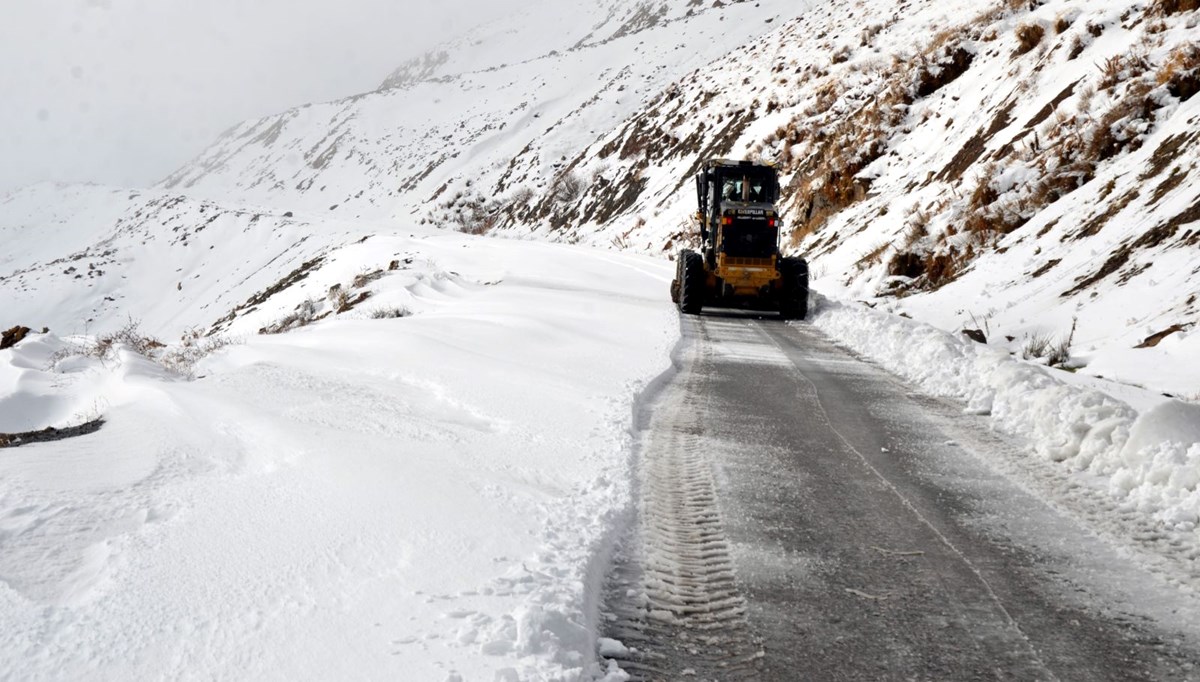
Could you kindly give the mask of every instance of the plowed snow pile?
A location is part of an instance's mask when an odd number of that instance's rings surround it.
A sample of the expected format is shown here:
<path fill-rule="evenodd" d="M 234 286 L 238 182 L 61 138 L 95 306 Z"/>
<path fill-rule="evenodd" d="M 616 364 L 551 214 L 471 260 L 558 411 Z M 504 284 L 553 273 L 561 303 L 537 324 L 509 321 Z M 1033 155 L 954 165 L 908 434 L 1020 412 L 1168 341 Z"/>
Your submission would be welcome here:
<path fill-rule="evenodd" d="M 1124 508 L 1134 509 L 1177 531 L 1191 532 L 1200 527 L 1200 405 L 1110 383 L 1076 378 L 1069 373 L 1018 359 L 1006 352 L 901 316 L 822 298 L 812 323 L 844 345 L 876 361 L 929 394 L 963 400 L 967 413 L 988 415 L 996 429 L 1025 438 L 1033 455 L 1065 464 L 1069 470 L 1093 474 Z M 1122 392 L 1124 400 L 1111 395 Z"/>

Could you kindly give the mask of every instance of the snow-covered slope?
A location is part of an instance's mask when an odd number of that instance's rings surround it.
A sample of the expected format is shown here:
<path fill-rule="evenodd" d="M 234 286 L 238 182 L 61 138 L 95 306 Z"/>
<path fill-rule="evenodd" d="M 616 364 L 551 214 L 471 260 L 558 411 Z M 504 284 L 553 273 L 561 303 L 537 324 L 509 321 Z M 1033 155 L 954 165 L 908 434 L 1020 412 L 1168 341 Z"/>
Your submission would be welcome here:
<path fill-rule="evenodd" d="M 130 315 L 170 338 L 193 325 L 207 328 L 275 279 L 308 261 L 337 239 L 328 232 L 362 219 L 412 224 L 422 216 L 436 216 L 435 226 L 479 231 L 495 223 L 496 199 L 538 195 L 553 184 L 563 164 L 679 76 L 770 30 L 779 20 L 805 8 L 783 0 L 704 5 L 687 0 L 656 1 L 614 0 L 595 4 L 540 2 L 497 24 L 476 29 L 444 49 L 393 72 L 378 91 L 331 103 L 309 105 L 232 128 L 205 153 L 153 189 L 128 190 L 88 186 L 34 186 L 0 199 L 0 236 L 6 244 L 0 275 L 6 294 L 0 325 L 48 326 L 63 333 L 81 332 Z M 154 299 L 131 305 L 130 289 L 157 293 Z M 512 180 L 515 158 L 522 158 L 520 184 Z"/>
<path fill-rule="evenodd" d="M 567 202 L 541 196 L 516 222 L 551 227 L 560 237 L 665 252 L 680 247 L 694 202 L 683 179 L 705 155 L 751 156 L 778 163 L 788 185 L 786 197 L 795 248 L 810 257 L 820 287 L 858 297 L 895 296 L 891 308 L 949 328 L 982 328 L 994 343 L 1019 351 L 1037 336 L 1071 340 L 1076 364 L 1091 363 L 1086 370 L 1189 395 L 1200 393 L 1200 373 L 1177 367 L 1173 377 L 1136 370 L 1154 365 L 1155 349 L 1132 350 L 1154 334 L 1176 328 L 1169 342 L 1193 346 L 1200 286 L 1200 184 L 1193 181 L 1200 158 L 1200 49 L 1195 38 L 1200 12 L 1169 12 L 1143 2 L 1060 0 L 1036 3 L 950 2 L 832 3 L 813 10 L 666 89 L 656 100 L 569 162 L 575 174 L 589 179 L 580 198 Z"/>
<path fill-rule="evenodd" d="M 471 201 L 505 202 L 524 189 L 542 193 L 565 160 L 634 112 L 674 80 L 769 30 L 776 17 L 794 15 L 808 5 L 782 0 L 704 4 L 688 0 L 612 0 L 602 3 L 561 3 L 544 0 L 498 24 L 486 26 L 395 71 L 378 91 L 335 102 L 307 106 L 234 127 L 200 157 L 167 179 L 162 187 L 206 196 L 243 198 L 351 216 L 408 215 L 412 210 L 429 211 L 436 202 L 456 201 L 452 216 Z M 517 156 L 530 165 L 536 176 L 519 185 L 511 180 Z"/>
<path fill-rule="evenodd" d="M 778 163 L 788 182 L 787 205 L 796 248 L 809 256 L 821 286 L 858 297 L 895 296 L 892 308 L 951 329 L 980 327 L 992 342 L 1020 352 L 1040 339 L 1071 342 L 1075 364 L 1090 372 L 1186 395 L 1199 394 L 1200 373 L 1146 374 L 1155 347 L 1135 348 L 1168 329 L 1164 343 L 1188 345 L 1199 314 L 1200 268 L 1194 263 L 1200 186 L 1188 180 L 1200 158 L 1197 11 L 1168 11 L 1131 0 L 994 3 L 914 1 L 902 7 L 836 2 L 807 8 L 779 2 L 702 5 L 680 2 L 613 2 L 589 6 L 585 18 L 558 3 L 542 3 L 399 68 L 378 91 L 242 124 L 162 184 L 159 196 L 205 197 L 239 212 L 427 221 L 463 231 L 501 230 L 670 254 L 690 229 L 691 194 L 684 178 L 708 155 L 756 156 Z M 145 218 L 135 198 L 122 213 L 115 193 L 81 214 L 99 242 L 115 214 L 129 227 Z M 54 205 L 42 190 L 10 201 L 19 207 Z M 12 229 L 22 212 L 6 205 L 0 229 Z M 33 214 L 21 226 L 53 223 L 57 217 Z M 65 206 L 91 206 L 67 188 Z M 73 325 L 80 307 L 64 308 Z"/>
<path fill-rule="evenodd" d="M 0 354 L 0 434 L 104 418 L 104 427 L 86 437 L 1 450 L 0 478 L 0 677 L 7 679 L 492 679 L 498 670 L 519 679 L 589 679 L 595 663 L 597 585 L 630 505 L 630 414 L 642 387 L 664 369 L 678 334 L 674 312 L 658 295 L 671 271 L 657 260 L 559 245 L 492 240 L 423 228 L 399 237 L 369 224 L 322 254 L 323 264 L 230 324 L 215 352 L 198 354 L 186 377 L 171 359 L 179 343 L 149 359 L 130 336 L 102 354 L 87 340 L 37 333 Z M 277 335 L 253 332 L 294 312 L 308 304 L 316 321 Z M 343 287 L 355 308 L 339 313 L 334 283 Z"/>
<path fill-rule="evenodd" d="M 795 248 L 810 257 L 822 288 L 860 298 L 886 297 L 888 307 L 951 329 L 980 328 L 992 343 L 1020 353 L 1044 340 L 1070 343 L 1074 364 L 1087 372 L 1185 395 L 1200 394 L 1200 372 L 1146 372 L 1166 357 L 1154 344 L 1194 346 L 1200 272 L 1195 260 L 1200 186 L 1189 180 L 1200 157 L 1197 12 L 1126 0 L 1053 0 L 1039 4 L 912 1 L 901 7 L 864 3 L 795 4 L 772 2 L 703 5 L 680 2 L 613 2 L 588 6 L 589 15 L 547 1 L 398 68 L 377 91 L 337 102 L 312 105 L 235 127 L 199 158 L 166 180 L 159 191 L 320 216 L 412 219 L 471 232 L 494 230 L 671 254 L 690 230 L 692 197 L 685 179 L 703 156 L 752 156 L 778 163 L 788 184 L 786 199 Z"/>

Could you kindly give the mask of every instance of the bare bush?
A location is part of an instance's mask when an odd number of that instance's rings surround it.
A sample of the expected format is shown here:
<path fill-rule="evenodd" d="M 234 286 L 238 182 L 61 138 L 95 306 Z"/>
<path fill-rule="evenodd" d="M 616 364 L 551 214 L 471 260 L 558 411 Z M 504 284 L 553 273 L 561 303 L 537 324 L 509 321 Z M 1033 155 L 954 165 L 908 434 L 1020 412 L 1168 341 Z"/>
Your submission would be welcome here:
<path fill-rule="evenodd" d="M 195 378 L 195 366 L 199 361 L 217 351 L 241 341 L 235 341 L 225 336 L 204 336 L 199 328 L 193 328 L 182 335 L 179 345 L 168 349 L 158 358 L 158 362 L 167 369 L 175 373 L 188 378 Z"/>
<path fill-rule="evenodd" d="M 500 216 L 500 208 L 497 204 L 486 202 L 480 198 L 473 198 L 462 205 L 452 217 L 456 229 L 461 232 L 474 235 L 483 235 L 494 229 L 499 222 Z"/>
<path fill-rule="evenodd" d="M 1099 87 L 1103 90 L 1110 89 L 1124 82 L 1140 76 L 1150 70 L 1151 64 L 1149 57 L 1145 51 L 1134 50 L 1128 54 L 1115 55 L 1106 60 L 1101 66 L 1101 76 Z"/>
<path fill-rule="evenodd" d="M 551 197 L 554 202 L 561 205 L 575 202 L 582 194 L 585 189 L 585 184 L 582 178 L 572 171 L 560 175 L 556 178 L 551 188 Z"/>
<path fill-rule="evenodd" d="M 140 322 L 129 316 L 125 325 L 116 331 L 92 338 L 69 342 L 51 356 L 50 361 L 51 368 L 67 358 L 79 356 L 94 358 L 103 362 L 114 358 L 119 347 L 123 346 L 141 355 L 151 357 L 154 351 L 164 347 L 163 343 L 156 338 L 143 334 L 140 329 Z"/>
<path fill-rule="evenodd" d="M 401 306 L 391 306 L 373 309 L 369 314 L 371 319 L 393 319 L 406 317 L 412 314 L 410 310 Z"/>
<path fill-rule="evenodd" d="M 327 297 L 334 310 L 341 310 L 346 307 L 350 300 L 350 291 L 346 288 L 339 284 L 335 284 L 329 290 Z"/>
<path fill-rule="evenodd" d="M 259 334 L 277 334 L 306 326 L 314 321 L 316 316 L 317 306 L 316 302 L 309 298 L 298 304 L 294 311 L 272 324 L 259 329 Z"/>
<path fill-rule="evenodd" d="M 1200 45 L 1193 43 L 1187 43 L 1173 50 L 1156 73 L 1156 83 L 1166 86 L 1171 95 L 1185 101 L 1200 92 Z"/>
<path fill-rule="evenodd" d="M 1061 339 L 1050 345 L 1046 356 L 1047 364 L 1051 366 L 1061 366 L 1066 364 L 1070 358 L 1070 342 L 1066 339 Z"/>
<path fill-rule="evenodd" d="M 360 289 L 364 287 L 368 284 L 381 278 L 387 273 L 382 269 L 371 270 L 364 268 L 354 278 L 351 283 L 351 288 L 356 289 Z"/>
<path fill-rule="evenodd" d="M 144 357 L 179 375 L 189 378 L 194 377 L 194 366 L 198 361 L 214 352 L 236 342 L 224 336 L 205 336 L 199 328 L 190 329 L 183 334 L 177 346 L 168 347 L 156 338 L 140 332 L 140 322 L 130 317 L 126 324 L 117 331 L 90 339 L 69 342 L 51 356 L 50 367 L 55 367 L 60 362 L 71 357 L 87 357 L 106 362 L 115 358 L 117 349 L 123 347 Z"/>
<path fill-rule="evenodd" d="M 514 208 L 521 207 L 528 207 L 534 199 L 534 192 L 529 186 L 521 186 L 513 191 L 509 199 L 510 206 Z"/>
<path fill-rule="evenodd" d="M 1154 0 L 1150 7 L 1150 11 L 1155 14 L 1162 16 L 1200 9 L 1200 0 Z"/>
<path fill-rule="evenodd" d="M 1025 54 L 1031 51 L 1041 43 L 1046 33 L 1045 27 L 1039 23 L 1020 24 L 1016 30 L 1016 35 L 1018 42 L 1017 54 Z"/>

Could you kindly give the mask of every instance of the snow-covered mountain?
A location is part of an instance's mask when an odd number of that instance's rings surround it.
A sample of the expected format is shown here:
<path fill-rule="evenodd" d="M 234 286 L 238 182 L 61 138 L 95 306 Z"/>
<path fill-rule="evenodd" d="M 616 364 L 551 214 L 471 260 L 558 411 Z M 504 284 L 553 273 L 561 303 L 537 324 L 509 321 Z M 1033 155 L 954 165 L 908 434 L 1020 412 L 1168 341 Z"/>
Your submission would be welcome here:
<path fill-rule="evenodd" d="M 376 91 L 240 124 L 153 190 L 126 193 L 92 188 L 35 188 L 4 199 L 0 225 L 13 249 L 0 281 L 12 294 L 4 323 L 29 322 L 76 330 L 82 321 L 129 314 L 165 320 L 173 314 L 126 310 L 119 296 L 124 263 L 144 241 L 193 245 L 213 239 L 208 259 L 182 247 L 155 257 L 170 273 L 137 273 L 137 282 L 165 290 L 195 277 L 220 290 L 227 274 L 208 266 L 228 243 L 222 224 L 200 237 L 217 213 L 245 218 L 233 233 L 262 235 L 263 216 L 420 221 L 463 231 L 506 233 L 670 254 L 689 231 L 692 199 L 685 178 L 705 156 L 750 156 L 776 162 L 785 176 L 792 243 L 811 260 L 821 288 L 869 299 L 948 329 L 980 328 L 991 341 L 1015 351 L 1069 339 L 1075 364 L 1088 364 L 1086 371 L 1188 395 L 1198 378 L 1193 373 L 1146 374 L 1144 368 L 1194 349 L 1200 279 L 1195 262 L 1200 187 L 1190 177 L 1200 155 L 1197 12 L 1172 2 L 1053 0 L 1038 3 L 910 2 L 898 7 L 838 2 L 801 7 L 779 0 L 732 3 L 618 1 L 578 8 L 544 1 L 397 68 Z M 261 258 L 252 250 L 245 267 L 275 262 L 284 273 L 313 256 L 307 251 Z M 208 325 L 232 312 L 224 300 L 175 325 Z M 61 242 L 41 239 L 48 228 L 64 235 Z M 56 292 L 52 308 L 36 292 Z"/>
<path fill-rule="evenodd" d="M 487 213 L 496 197 L 546 191 L 558 168 L 685 73 L 770 30 L 780 17 L 796 13 L 796 4 L 782 1 L 704 5 L 682 0 L 652 3 L 625 0 L 595 4 L 537 3 L 502 22 L 477 29 L 435 53 L 397 69 L 377 91 L 330 103 L 308 105 L 230 129 L 206 152 L 154 188 L 130 190 L 85 186 L 38 185 L 0 199 L 0 235 L 9 246 L 0 276 L 7 297 L 2 323 L 47 326 L 70 333 L 134 316 L 169 338 L 193 326 L 210 327 L 252 296 L 334 244 L 326 231 L 344 221 L 379 220 L 411 225 L 423 216 L 438 215 L 435 225 L 477 231 L 496 221 Z M 526 187 L 504 182 L 518 156 L 541 178 Z M 149 303 L 129 301 L 129 287 L 163 294 Z"/>
<path fill-rule="evenodd" d="M 539 2 L 497 24 L 488 25 L 404 65 L 388 76 L 377 91 L 336 102 L 306 106 L 232 128 L 203 155 L 164 181 L 162 188 L 226 197 L 232 191 L 256 201 L 289 202 L 300 208 L 360 216 L 397 215 L 428 211 L 459 193 L 487 202 L 507 200 L 520 187 L 511 178 L 528 163 L 537 176 L 528 189 L 541 191 L 567 160 L 641 107 L 676 79 L 766 32 L 778 18 L 793 15 L 805 6 L 780 1 L 701 4 L 690 0 L 614 0 L 591 4 Z"/>
<path fill-rule="evenodd" d="M 435 679 L 597 679 L 605 673 L 597 654 L 600 582 L 632 508 L 630 418 L 665 368 L 679 328 L 667 296 L 671 254 L 688 243 L 694 204 L 688 176 L 708 156 L 753 157 L 776 163 L 784 177 L 790 249 L 807 255 L 820 293 L 812 325 L 928 393 L 954 399 L 1023 443 L 1061 485 L 1099 511 L 1099 528 L 1142 553 L 1169 555 L 1163 574 L 1193 586 L 1200 507 L 1200 448 L 1195 405 L 1161 396 L 1200 397 L 1200 182 L 1200 50 L 1195 41 L 1200 14 L 1192 0 L 906 0 L 900 4 L 779 0 L 610 0 L 582 5 L 544 0 L 383 74 L 377 90 L 236 125 L 200 156 L 151 189 L 41 184 L 0 198 L 0 332 L 21 324 L 35 331 L 0 355 L 0 442 L 45 427 L 91 428 L 88 437 L 17 449 L 0 460 L 0 560 L 0 658 L 23 665 L 14 677 L 344 677 L 349 658 L 361 677 Z M 1061 345 L 1060 371 L 1036 367 Z M 983 331 L 988 345 L 963 340 L 961 328 Z"/>

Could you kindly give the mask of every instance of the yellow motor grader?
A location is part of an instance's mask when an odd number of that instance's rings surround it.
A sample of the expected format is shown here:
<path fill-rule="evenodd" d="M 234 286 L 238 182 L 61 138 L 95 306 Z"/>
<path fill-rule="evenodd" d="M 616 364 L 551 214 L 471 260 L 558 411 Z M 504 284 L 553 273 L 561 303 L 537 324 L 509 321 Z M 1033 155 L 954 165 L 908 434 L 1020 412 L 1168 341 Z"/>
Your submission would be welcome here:
<path fill-rule="evenodd" d="M 782 256 L 779 245 L 781 224 L 775 206 L 779 193 L 778 175 L 773 167 L 745 161 L 714 159 L 706 162 L 695 177 L 701 250 L 684 249 L 678 254 L 676 276 L 671 286 L 672 299 L 684 314 L 698 314 L 703 307 L 738 307 L 777 311 L 784 319 L 804 319 L 807 313 L 808 287 L 808 266 L 802 258 Z"/>

